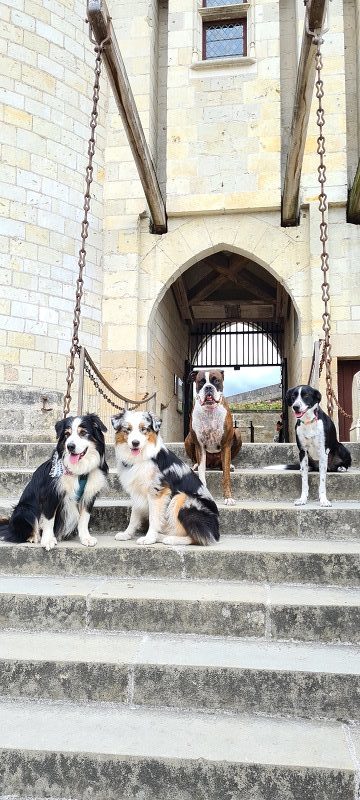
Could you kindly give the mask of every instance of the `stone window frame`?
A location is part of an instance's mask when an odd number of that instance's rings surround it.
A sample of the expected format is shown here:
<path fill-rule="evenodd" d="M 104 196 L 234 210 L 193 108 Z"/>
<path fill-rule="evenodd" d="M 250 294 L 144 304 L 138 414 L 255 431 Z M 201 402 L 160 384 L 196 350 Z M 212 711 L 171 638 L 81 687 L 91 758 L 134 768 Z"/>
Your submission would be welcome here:
<path fill-rule="evenodd" d="M 204 5 L 204 0 L 195 0 L 196 8 L 196 14 L 194 35 L 193 54 L 191 68 L 194 69 L 212 68 L 233 65 L 251 64 L 255 63 L 254 21 L 254 0 L 242 2 L 235 2 L 228 5 L 209 6 Z M 246 55 L 242 56 L 228 56 L 217 58 L 204 58 L 204 23 L 222 21 L 226 22 L 232 20 L 236 21 L 245 18 L 246 22 Z"/>

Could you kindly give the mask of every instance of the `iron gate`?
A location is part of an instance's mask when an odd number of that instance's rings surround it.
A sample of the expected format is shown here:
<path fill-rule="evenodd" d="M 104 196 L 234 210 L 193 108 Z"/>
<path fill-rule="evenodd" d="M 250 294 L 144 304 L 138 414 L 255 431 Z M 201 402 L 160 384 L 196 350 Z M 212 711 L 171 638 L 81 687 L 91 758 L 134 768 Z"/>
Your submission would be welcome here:
<path fill-rule="evenodd" d="M 188 379 L 193 369 L 223 368 L 228 367 L 238 369 L 242 367 L 277 366 L 281 367 L 281 375 L 283 402 L 283 409 L 285 410 L 284 399 L 287 388 L 287 368 L 286 361 L 283 357 L 283 328 L 280 324 L 268 321 L 248 323 L 238 322 L 231 323 L 227 322 L 204 322 L 195 324 L 190 331 L 189 340 L 189 359 L 185 364 L 184 387 L 184 434 L 187 435 L 189 428 L 189 422 L 192 405 L 192 382 Z M 287 419 L 284 413 L 284 433 L 287 441 Z"/>

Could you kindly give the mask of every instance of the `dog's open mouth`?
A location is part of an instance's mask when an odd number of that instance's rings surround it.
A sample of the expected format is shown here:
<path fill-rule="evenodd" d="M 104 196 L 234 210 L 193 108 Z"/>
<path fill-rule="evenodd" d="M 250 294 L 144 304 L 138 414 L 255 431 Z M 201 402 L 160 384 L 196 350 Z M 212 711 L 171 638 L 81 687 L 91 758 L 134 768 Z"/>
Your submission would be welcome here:
<path fill-rule="evenodd" d="M 87 452 L 88 447 L 86 450 L 81 453 L 75 454 L 76 453 L 71 453 L 69 456 L 70 465 L 71 464 L 76 464 L 84 457 Z"/>
<path fill-rule="evenodd" d="M 308 411 L 307 407 L 304 411 L 300 412 L 301 411 L 295 411 L 293 408 L 293 412 L 296 418 L 300 418 L 304 416 L 304 414 Z"/>
<path fill-rule="evenodd" d="M 140 452 L 140 448 L 130 448 L 131 450 L 131 454 L 135 456 L 139 455 L 141 451 Z"/>
<path fill-rule="evenodd" d="M 209 406 L 216 405 L 218 402 L 211 393 L 210 395 L 206 395 L 204 400 L 201 403 L 201 405 L 207 405 Z"/>

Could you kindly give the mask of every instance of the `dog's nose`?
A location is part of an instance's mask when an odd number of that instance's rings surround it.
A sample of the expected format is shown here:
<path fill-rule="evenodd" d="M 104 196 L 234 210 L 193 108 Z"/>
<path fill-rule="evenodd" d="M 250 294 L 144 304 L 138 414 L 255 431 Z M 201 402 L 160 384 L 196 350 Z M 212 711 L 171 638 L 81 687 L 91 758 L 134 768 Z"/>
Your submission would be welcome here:
<path fill-rule="evenodd" d="M 67 446 L 68 451 L 71 453 L 75 453 L 76 445 L 73 443 L 68 443 Z"/>
<path fill-rule="evenodd" d="M 299 410 L 300 412 L 300 406 L 296 404 L 294 404 L 293 407 L 294 411 L 298 412 Z"/>
<path fill-rule="evenodd" d="M 131 445 L 133 449 L 137 449 L 139 447 L 140 443 L 140 441 L 138 440 L 133 440 L 131 444 Z"/>

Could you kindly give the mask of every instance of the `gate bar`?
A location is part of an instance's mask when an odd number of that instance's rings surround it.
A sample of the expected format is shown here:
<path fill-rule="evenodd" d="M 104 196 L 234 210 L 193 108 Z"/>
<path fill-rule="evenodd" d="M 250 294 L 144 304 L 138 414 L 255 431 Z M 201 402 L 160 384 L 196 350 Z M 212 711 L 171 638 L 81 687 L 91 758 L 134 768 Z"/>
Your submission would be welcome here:
<path fill-rule="evenodd" d="M 106 4 L 104 0 L 88 0 L 87 15 L 94 37 L 98 45 L 109 35 L 111 40 L 106 46 L 103 52 L 103 59 L 118 109 L 120 113 L 137 168 L 152 218 L 153 232 L 160 234 L 167 232 L 167 221 L 165 205 L 161 193 L 154 166 L 142 126 L 124 64 L 117 41 L 116 36 Z"/>

